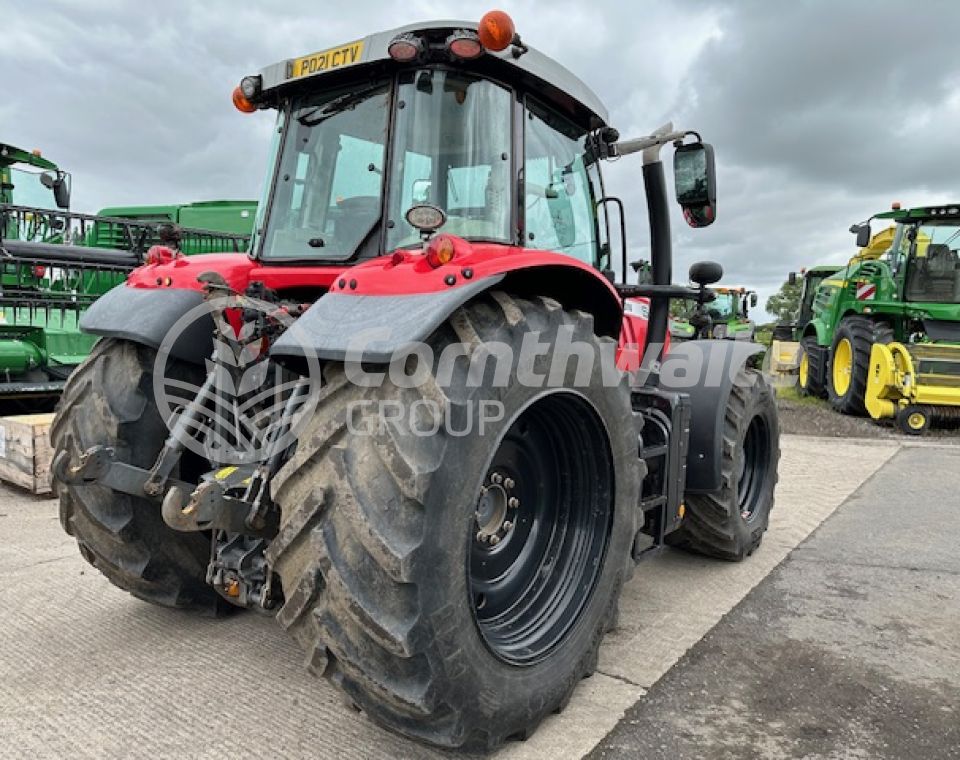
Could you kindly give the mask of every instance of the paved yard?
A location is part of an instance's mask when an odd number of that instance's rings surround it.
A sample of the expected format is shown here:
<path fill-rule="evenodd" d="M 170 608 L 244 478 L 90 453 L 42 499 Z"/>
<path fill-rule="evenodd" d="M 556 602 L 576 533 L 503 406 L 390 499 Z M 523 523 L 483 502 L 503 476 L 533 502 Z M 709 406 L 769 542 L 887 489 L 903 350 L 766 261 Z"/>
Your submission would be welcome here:
<path fill-rule="evenodd" d="M 592 758 L 751 758 L 836 757 L 859 758 L 960 758 L 960 556 L 958 552 L 960 497 L 957 493 L 960 449 L 947 449 L 913 448 L 903 450 L 852 497 L 644 696 L 593 754 Z"/>
<path fill-rule="evenodd" d="M 382 731 L 343 704 L 334 688 L 302 670 L 300 651 L 270 619 L 248 613 L 216 621 L 150 607 L 113 588 L 81 559 L 72 540 L 60 531 L 55 502 L 2 488 L 0 498 L 0 757 L 215 757 L 243 755 L 266 757 L 448 757 Z M 620 628 L 608 637 L 601 651 L 600 672 L 580 685 L 567 711 L 547 721 L 530 741 L 508 745 L 498 758 L 575 758 L 591 752 L 654 753 L 631 728 L 678 670 L 688 668 L 691 655 L 670 671 L 691 647 L 701 648 L 745 610 L 755 596 L 776 600 L 768 579 L 741 607 L 736 606 L 796 547 L 897 452 L 901 444 L 785 436 L 776 510 L 762 548 L 745 563 L 729 565 L 670 551 L 640 566 L 625 592 Z M 936 478 L 914 474 L 883 486 L 875 498 L 886 499 L 885 521 L 910 514 L 911 507 L 940 497 Z M 850 521 L 864 547 L 893 538 L 866 527 L 877 522 L 848 516 L 869 506 L 879 474 L 836 515 Z M 822 562 L 804 546 L 784 567 L 803 561 L 810 569 L 801 586 L 813 600 L 833 593 Z M 881 653 L 887 643 L 882 606 L 874 608 L 853 631 Z M 849 585 L 882 605 L 889 580 L 876 568 L 868 580 L 850 578 Z M 805 626 L 806 611 L 792 602 L 795 615 L 771 608 L 771 631 Z M 724 747 L 737 723 L 730 720 L 694 747 L 696 756 L 710 756 L 712 746 Z M 893 466 L 915 474 L 914 460 L 946 455 L 940 449 L 902 449 Z M 739 658 L 745 646 L 727 642 L 711 651 L 712 668 Z M 790 685 L 803 653 L 784 661 L 784 690 L 809 692 L 808 681 Z M 944 632 L 940 617 L 922 634 L 935 643 L 923 652 L 933 658 Z M 935 601 L 940 585 L 923 586 L 920 612 L 951 603 Z M 772 708 L 763 704 L 764 711 L 742 717 L 760 731 Z M 896 550 L 907 557 L 913 535 L 903 524 Z M 690 706 L 677 709 L 676 721 L 698 713 Z M 772 664 L 760 661 L 773 684 L 779 682 Z M 957 477 L 956 453 L 945 477 Z M 909 659 L 903 667 L 915 673 L 917 664 Z M 958 671 L 955 660 L 941 666 Z M 856 635 L 843 646 L 854 649 Z M 750 710 L 750 700 L 737 697 Z M 714 697 L 707 689 L 704 704 Z M 711 726 L 709 714 L 700 723 Z"/>

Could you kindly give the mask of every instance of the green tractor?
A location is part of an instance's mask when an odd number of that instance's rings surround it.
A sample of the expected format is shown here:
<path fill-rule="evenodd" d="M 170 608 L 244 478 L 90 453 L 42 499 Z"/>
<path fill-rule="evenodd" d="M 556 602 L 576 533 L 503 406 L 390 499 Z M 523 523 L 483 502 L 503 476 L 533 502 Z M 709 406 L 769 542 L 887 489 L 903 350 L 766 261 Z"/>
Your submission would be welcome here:
<path fill-rule="evenodd" d="M 802 327 L 800 382 L 803 393 L 828 397 L 835 409 L 843 413 L 895 419 L 900 429 L 909 434 L 921 434 L 934 420 L 958 419 L 960 409 L 960 206 L 941 206 L 901 209 L 897 206 L 851 228 L 861 249 L 845 267 L 826 277 L 816 289 L 809 322 Z M 870 224 L 872 219 L 894 222 L 892 226 L 872 236 Z"/>
<path fill-rule="evenodd" d="M 743 288 L 716 287 L 711 289 L 713 298 L 706 304 L 699 305 L 693 313 L 686 316 L 676 316 L 671 319 L 670 326 L 671 339 L 680 340 L 687 340 L 699 337 L 709 338 L 754 341 L 756 329 L 755 322 L 749 318 L 749 309 L 756 307 L 758 300 L 757 292 Z"/>
<path fill-rule="evenodd" d="M 150 247 L 162 242 L 189 254 L 246 250 L 257 204 L 244 201 L 218 201 L 177 206 L 113 208 L 94 216 L 69 212 L 71 175 L 40 154 L 0 143 L 0 250 L 4 257 L 0 274 L 0 406 L 4 412 L 36 411 L 51 407 L 70 373 L 88 354 L 95 340 L 79 330 L 79 316 L 98 297 L 122 282 L 130 271 L 142 263 Z"/>

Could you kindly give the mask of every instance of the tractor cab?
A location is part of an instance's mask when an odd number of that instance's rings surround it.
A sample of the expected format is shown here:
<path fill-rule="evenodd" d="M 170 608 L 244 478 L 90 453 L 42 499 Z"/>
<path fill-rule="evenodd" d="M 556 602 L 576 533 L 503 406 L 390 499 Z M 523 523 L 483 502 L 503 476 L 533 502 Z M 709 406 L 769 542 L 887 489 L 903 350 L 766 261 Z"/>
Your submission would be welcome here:
<path fill-rule="evenodd" d="M 278 116 L 275 144 L 253 252 L 263 263 L 304 262 L 325 265 L 341 265 L 423 245 L 423 234 L 407 217 L 413 206 L 430 206 L 443 215 L 435 231 L 473 243 L 487 243 L 563 253 L 594 267 L 609 268 L 606 218 L 597 212 L 604 195 L 598 164 L 601 157 L 599 137 L 607 122 L 606 110 L 588 88 L 561 65 L 522 45 L 515 34 L 478 29 L 477 23 L 454 22 L 439 25 L 407 27 L 274 65 L 243 81 L 234 98 L 241 110 L 276 109 Z"/>
<path fill-rule="evenodd" d="M 960 310 L 960 205 L 895 210 L 875 215 L 873 219 L 893 221 L 896 225 L 873 235 L 869 221 L 852 227 L 862 251 L 848 268 L 863 285 L 858 296 L 859 300 L 897 301 L 908 306 L 910 321 L 897 330 L 898 338 L 908 339 L 912 333 L 931 332 L 922 323 L 937 323 L 932 331 L 941 337 L 935 338 L 960 343 Z"/>
<path fill-rule="evenodd" d="M 736 320 L 747 320 L 750 308 L 756 307 L 758 298 L 756 291 L 749 291 L 743 288 L 718 287 L 714 289 L 716 296 L 710 305 L 709 310 L 714 319 L 723 321 Z"/>

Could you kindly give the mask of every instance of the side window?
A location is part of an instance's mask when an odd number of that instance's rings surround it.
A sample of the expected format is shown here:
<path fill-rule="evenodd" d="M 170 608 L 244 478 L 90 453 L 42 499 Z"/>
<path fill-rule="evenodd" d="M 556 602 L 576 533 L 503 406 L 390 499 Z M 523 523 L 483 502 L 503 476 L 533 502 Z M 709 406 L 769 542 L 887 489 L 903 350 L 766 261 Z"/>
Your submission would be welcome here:
<path fill-rule="evenodd" d="M 524 187 L 525 247 L 566 253 L 592 265 L 598 264 L 597 222 L 594 190 L 585 160 L 585 132 L 533 101 L 527 100 L 525 126 Z"/>

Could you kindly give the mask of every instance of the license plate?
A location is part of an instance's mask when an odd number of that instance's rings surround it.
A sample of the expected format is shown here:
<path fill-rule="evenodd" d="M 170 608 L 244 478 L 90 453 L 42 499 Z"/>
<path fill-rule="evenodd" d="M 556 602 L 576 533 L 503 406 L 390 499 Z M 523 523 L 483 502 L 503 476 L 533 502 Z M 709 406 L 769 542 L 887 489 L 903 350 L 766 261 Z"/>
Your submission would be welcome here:
<path fill-rule="evenodd" d="M 288 79 L 298 78 L 334 69 L 353 65 L 360 62 L 364 46 L 364 40 L 354 42 L 304 56 L 290 62 L 288 72 Z"/>

